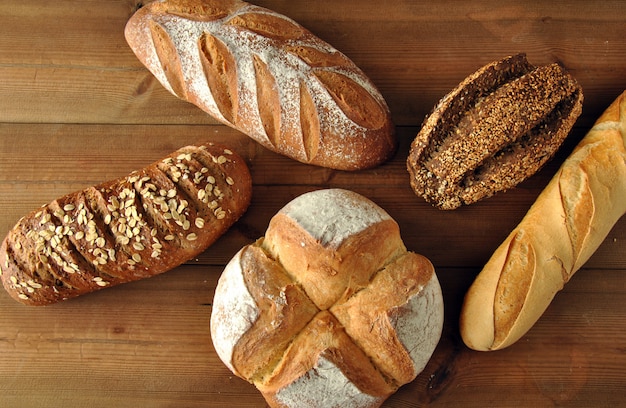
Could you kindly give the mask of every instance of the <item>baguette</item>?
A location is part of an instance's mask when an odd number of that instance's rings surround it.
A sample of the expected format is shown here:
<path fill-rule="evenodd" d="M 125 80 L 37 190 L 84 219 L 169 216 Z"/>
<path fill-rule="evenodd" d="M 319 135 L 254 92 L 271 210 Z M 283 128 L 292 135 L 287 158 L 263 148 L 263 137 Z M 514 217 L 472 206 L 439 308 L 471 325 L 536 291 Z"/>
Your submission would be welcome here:
<path fill-rule="evenodd" d="M 127 176 L 63 196 L 23 217 L 8 233 L 0 247 L 0 274 L 5 289 L 15 300 L 30 305 L 46 305 L 104 288 L 148 277 L 165 272 L 198 255 L 219 238 L 247 210 L 251 195 L 251 179 L 247 166 L 241 157 L 223 146 L 207 144 L 182 148 L 165 158 Z"/>
<path fill-rule="evenodd" d="M 524 54 L 518 54 L 486 65 L 468 77 L 438 103 L 412 143 L 407 162 L 411 185 L 415 193 L 440 209 L 449 210 L 473 203 L 514 187 L 534 174 L 552 158 L 567 136 L 582 111 L 583 93 L 577 81 L 557 64 L 535 67 L 528 62 Z"/>
<path fill-rule="evenodd" d="M 246 134 L 267 148 L 301 162 L 343 170 L 357 170 L 375 166 L 389 159 L 396 149 L 396 140 L 389 110 L 382 96 L 371 81 L 350 59 L 291 19 L 272 11 L 237 0 L 166 0 L 151 3 L 138 10 L 129 20 L 125 29 L 126 40 L 137 57 L 172 94 L 197 106 L 218 120 Z"/>
<path fill-rule="evenodd" d="M 476 350 L 495 350 L 504 348 L 516 342 L 530 329 L 545 311 L 554 297 L 599 247 L 617 221 L 626 211 L 626 92 L 624 92 L 606 110 L 569 156 L 521 221 L 494 253 L 467 292 L 460 316 L 460 328 L 463 339 L 467 346 Z"/>
<path fill-rule="evenodd" d="M 218 355 L 233 373 L 255 385 L 272 408 L 319 407 L 376 408 L 400 386 L 413 380 L 424 368 L 440 339 L 443 323 L 443 298 L 434 268 L 427 258 L 407 250 L 401 240 L 397 223 L 382 209 L 364 197 L 346 190 L 330 189 L 307 193 L 294 199 L 273 217 L 264 237 L 242 249 L 225 268 L 216 288 L 211 317 L 212 340 Z"/>

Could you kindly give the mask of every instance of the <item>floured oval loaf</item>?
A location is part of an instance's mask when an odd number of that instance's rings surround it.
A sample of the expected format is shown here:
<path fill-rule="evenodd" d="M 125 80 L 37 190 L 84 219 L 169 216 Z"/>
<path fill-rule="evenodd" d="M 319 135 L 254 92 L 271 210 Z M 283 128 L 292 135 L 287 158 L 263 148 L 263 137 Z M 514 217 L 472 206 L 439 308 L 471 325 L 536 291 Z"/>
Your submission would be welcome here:
<path fill-rule="evenodd" d="M 441 209 L 453 209 L 470 204 L 517 185 L 535 173 L 556 153 L 582 111 L 583 92 L 577 81 L 557 64 L 540 67 L 533 67 L 522 53 L 484 66 L 466 79 L 456 88 L 442 99 L 426 119 L 422 128 L 412 143 L 407 163 L 412 189 L 427 201 Z"/>
<path fill-rule="evenodd" d="M 218 355 L 233 373 L 256 385 L 271 407 L 365 408 L 377 407 L 402 385 L 412 381 L 424 368 L 440 339 L 443 323 L 443 302 L 441 290 L 432 264 L 423 256 L 407 251 L 401 239 L 398 225 L 383 209 L 359 194 L 341 189 L 329 189 L 306 193 L 291 201 L 273 217 L 264 237 L 240 250 L 225 268 L 216 288 L 211 319 L 212 340 Z"/>
<path fill-rule="evenodd" d="M 172 94 L 196 105 L 220 121 L 246 134 L 269 149 L 305 163 L 343 170 L 356 170 L 375 166 L 389 159 L 395 151 L 396 141 L 388 107 L 382 96 L 371 81 L 350 59 L 291 19 L 270 10 L 236 0 L 166 0 L 153 2 L 138 10 L 128 21 L 125 31 L 127 42 L 138 58 Z"/>
<path fill-rule="evenodd" d="M 186 146 L 158 161 L 125 177 L 109 181 L 60 197 L 25 216 L 9 231 L 0 248 L 0 273 L 5 289 L 17 301 L 30 305 L 46 305 L 126 282 L 135 281 L 168 271 L 203 252 L 231 227 L 247 209 L 251 198 L 251 177 L 245 161 L 233 151 L 222 145 L 208 144 Z"/>

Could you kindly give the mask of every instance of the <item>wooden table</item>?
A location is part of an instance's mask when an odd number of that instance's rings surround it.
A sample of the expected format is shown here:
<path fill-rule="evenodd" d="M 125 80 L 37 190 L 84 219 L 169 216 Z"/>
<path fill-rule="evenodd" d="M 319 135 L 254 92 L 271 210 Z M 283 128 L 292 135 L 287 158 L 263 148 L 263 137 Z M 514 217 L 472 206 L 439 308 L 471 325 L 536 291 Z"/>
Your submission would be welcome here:
<path fill-rule="evenodd" d="M 390 105 L 400 142 L 400 150 L 390 162 L 372 170 L 350 173 L 303 165 L 268 151 L 241 134 L 219 124 L 195 107 L 170 95 L 137 60 L 122 37 L 127 18 L 142 4 L 140 0 L 2 0 L 0 8 L 0 235 L 4 235 L 23 214 L 64 194 L 131 172 L 186 144 L 211 140 L 227 143 L 247 159 L 254 179 L 253 203 L 248 212 L 221 240 L 197 259 L 158 277 L 116 287 L 50 307 L 26 307 L 0 293 L 0 407 L 265 407 L 265 402 L 253 386 L 233 376 L 214 354 L 208 327 L 214 288 L 224 265 L 239 248 L 263 235 L 271 216 L 290 200 L 304 192 L 323 187 L 345 187 L 366 195 L 388 211 L 399 223 L 407 247 L 430 258 L 437 270 L 445 295 L 446 321 L 441 342 L 424 372 L 389 399 L 384 407 L 624 407 L 626 392 L 626 219 L 619 221 L 599 250 L 567 285 L 533 329 L 515 345 L 500 352 L 480 353 L 465 348 L 458 333 L 458 314 L 465 291 L 497 245 L 517 223 L 575 144 L 599 115 L 626 87 L 626 2 L 476 0 L 460 2 L 345 0 L 294 1 L 260 0 L 253 2 L 290 16 L 352 58 L 378 86 Z M 585 93 L 584 112 L 563 148 L 548 166 L 517 188 L 476 204 L 450 212 L 434 209 L 411 191 L 405 166 L 408 148 L 426 114 L 442 96 L 481 65 L 521 51 L 537 66 L 558 61 L 580 81 Z"/>

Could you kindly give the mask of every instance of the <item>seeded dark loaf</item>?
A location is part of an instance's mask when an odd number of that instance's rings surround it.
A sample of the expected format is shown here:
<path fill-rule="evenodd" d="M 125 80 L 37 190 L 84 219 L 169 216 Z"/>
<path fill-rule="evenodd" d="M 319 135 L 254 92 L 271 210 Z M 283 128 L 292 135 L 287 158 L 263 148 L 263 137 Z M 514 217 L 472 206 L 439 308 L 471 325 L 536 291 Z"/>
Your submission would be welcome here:
<path fill-rule="evenodd" d="M 548 307 L 557 293 L 588 260 L 602 243 L 618 220 L 626 213 L 626 92 L 623 92 L 604 112 L 574 150 L 538 197 L 525 216 L 496 250 L 477 277 L 466 294 L 460 317 L 460 331 L 466 345 L 472 349 L 484 351 L 502 349 L 515 343 L 534 325 Z"/>
<path fill-rule="evenodd" d="M 247 209 L 251 196 L 251 180 L 247 165 L 241 157 L 223 146 L 208 144 L 182 148 L 165 158 L 127 176 L 63 196 L 23 217 L 7 235 L 0 248 L 0 269 L 2 281 L 7 292 L 18 301 L 30 305 L 45 305 L 111 286 L 148 277 L 165 272 L 200 254 L 223 234 Z"/>
<path fill-rule="evenodd" d="M 211 319 L 211 331 L 213 343 L 220 358 L 235 374 L 254 384 L 273 408 L 319 407 L 366 408 L 378 407 L 401 386 L 413 380 L 424 369 L 440 339 L 443 322 L 443 298 L 435 271 L 429 260 L 406 249 L 402 241 L 398 225 L 383 209 L 359 194 L 341 188 L 310 192 L 295 198 L 273 217 L 264 237 L 240 250 L 226 267 L 216 288 Z"/>
<path fill-rule="evenodd" d="M 535 173 L 556 153 L 582 111 L 583 92 L 575 79 L 556 64 L 540 67 L 533 67 L 522 53 L 484 66 L 466 79 L 439 102 L 412 143 L 407 163 L 412 189 L 427 201 L 441 209 L 453 209 L 470 204 L 515 186 Z"/>
<path fill-rule="evenodd" d="M 366 76 L 350 59 L 291 19 L 272 11 L 237 0 L 166 0 L 152 2 L 138 10 L 128 21 L 125 31 L 126 40 L 138 58 L 172 94 L 196 105 L 220 121 L 246 134 L 267 148 L 302 162 L 342 170 L 356 170 L 375 166 L 387 160 L 395 151 L 396 141 L 388 107 L 381 94 Z"/>

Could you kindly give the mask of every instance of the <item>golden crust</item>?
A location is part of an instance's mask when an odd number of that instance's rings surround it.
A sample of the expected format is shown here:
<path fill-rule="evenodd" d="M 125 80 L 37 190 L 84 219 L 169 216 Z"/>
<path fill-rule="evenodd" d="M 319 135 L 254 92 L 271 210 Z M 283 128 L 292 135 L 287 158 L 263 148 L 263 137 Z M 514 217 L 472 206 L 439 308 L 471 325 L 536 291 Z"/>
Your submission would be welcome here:
<path fill-rule="evenodd" d="M 267 256 L 260 246 L 251 245 L 244 248 L 241 257 L 241 267 L 246 285 L 259 308 L 265 311 L 239 341 L 233 356 L 233 365 L 240 376 L 251 381 L 263 383 L 269 374 L 268 369 L 275 366 L 286 350 L 293 337 L 302 330 L 319 311 L 298 285 L 291 280 L 280 264 Z"/>
<path fill-rule="evenodd" d="M 338 188 L 305 193 L 288 204 L 273 217 L 264 238 L 246 247 L 229 263 L 218 283 L 211 319 L 212 338 L 218 355 L 233 372 L 256 385 L 272 407 L 299 406 L 304 397 L 312 407 L 331 400 L 346 408 L 377 407 L 400 386 L 414 379 L 423 369 L 439 341 L 443 323 L 443 299 L 433 266 L 426 258 L 407 251 L 400 238 L 398 225 L 378 206 L 356 193 Z"/>
<path fill-rule="evenodd" d="M 543 314 L 556 294 L 592 255 L 617 221 L 626 211 L 626 92 L 623 92 L 607 109 L 577 146 L 542 192 L 519 224 L 496 250 L 466 294 L 460 318 L 461 335 L 467 346 L 477 350 L 496 350 L 510 346 L 525 334 Z"/>

